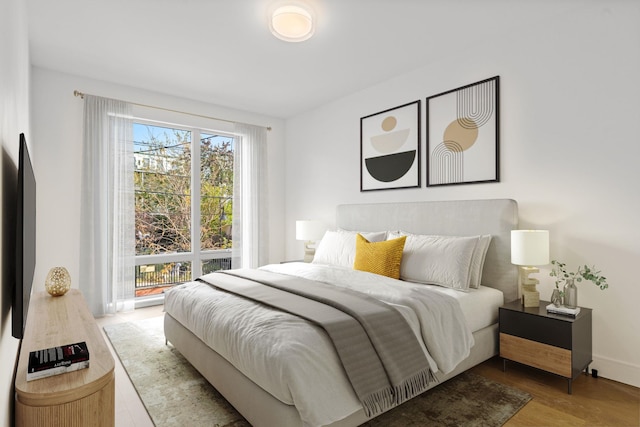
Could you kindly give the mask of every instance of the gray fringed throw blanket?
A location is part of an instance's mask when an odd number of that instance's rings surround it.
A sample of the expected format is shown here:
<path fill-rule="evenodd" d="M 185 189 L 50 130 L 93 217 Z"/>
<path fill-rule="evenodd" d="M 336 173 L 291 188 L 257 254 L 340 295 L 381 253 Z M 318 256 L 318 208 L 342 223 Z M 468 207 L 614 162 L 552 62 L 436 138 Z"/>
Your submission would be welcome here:
<path fill-rule="evenodd" d="M 242 269 L 208 274 L 198 279 L 215 287 L 262 303 L 306 319 L 322 327 L 331 338 L 353 388 L 368 416 L 375 416 L 419 394 L 427 388 L 430 382 L 435 380 L 421 346 L 407 322 L 397 310 L 385 303 L 361 293 L 311 280 L 259 270 Z"/>

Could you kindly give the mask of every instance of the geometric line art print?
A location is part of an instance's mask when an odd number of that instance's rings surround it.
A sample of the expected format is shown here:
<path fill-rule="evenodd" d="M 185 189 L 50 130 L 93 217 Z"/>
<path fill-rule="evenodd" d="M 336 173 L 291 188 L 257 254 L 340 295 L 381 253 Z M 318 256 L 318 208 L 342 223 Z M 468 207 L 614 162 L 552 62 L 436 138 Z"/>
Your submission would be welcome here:
<path fill-rule="evenodd" d="M 473 183 L 499 182 L 499 76 L 491 78 L 426 98 L 426 120 L 427 124 L 426 141 L 426 152 L 427 186 L 449 185 Z"/>

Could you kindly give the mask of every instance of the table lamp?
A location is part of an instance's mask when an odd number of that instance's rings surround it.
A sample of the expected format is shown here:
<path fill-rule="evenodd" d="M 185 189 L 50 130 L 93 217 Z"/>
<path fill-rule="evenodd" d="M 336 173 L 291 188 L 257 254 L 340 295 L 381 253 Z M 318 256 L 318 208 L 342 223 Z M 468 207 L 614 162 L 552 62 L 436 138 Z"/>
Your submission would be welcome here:
<path fill-rule="evenodd" d="M 315 252 L 315 243 L 323 237 L 327 227 L 321 221 L 313 220 L 296 220 L 296 239 L 305 241 L 305 251 L 304 262 L 312 262 Z"/>
<path fill-rule="evenodd" d="M 540 280 L 529 277 L 529 274 L 540 272 L 536 266 L 549 264 L 549 230 L 511 230 L 511 263 L 519 266 L 519 276 L 522 293 L 522 300 L 524 307 L 539 307 L 539 293 L 536 287 Z"/>

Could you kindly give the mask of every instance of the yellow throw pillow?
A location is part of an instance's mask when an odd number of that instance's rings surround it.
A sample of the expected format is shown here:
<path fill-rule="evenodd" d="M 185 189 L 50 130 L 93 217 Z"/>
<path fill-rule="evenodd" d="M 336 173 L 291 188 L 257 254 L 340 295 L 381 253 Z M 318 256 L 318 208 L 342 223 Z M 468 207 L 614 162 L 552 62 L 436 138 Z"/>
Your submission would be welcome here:
<path fill-rule="evenodd" d="M 356 235 L 356 251 L 354 265 L 355 270 L 365 271 L 397 279 L 400 277 L 400 269 L 402 257 L 406 236 L 390 240 L 378 242 L 370 242 L 360 234 Z"/>

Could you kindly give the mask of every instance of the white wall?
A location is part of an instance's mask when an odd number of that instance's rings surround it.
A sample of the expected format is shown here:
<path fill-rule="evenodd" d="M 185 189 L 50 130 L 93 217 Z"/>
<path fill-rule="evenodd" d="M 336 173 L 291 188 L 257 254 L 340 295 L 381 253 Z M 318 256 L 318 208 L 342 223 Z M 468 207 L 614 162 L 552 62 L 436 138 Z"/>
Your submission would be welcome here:
<path fill-rule="evenodd" d="M 609 278 L 610 288 L 603 292 L 588 282 L 579 285 L 579 304 L 593 308 L 594 366 L 603 376 L 640 387 L 640 319 L 637 308 L 640 297 L 635 268 L 640 258 L 640 227 L 636 226 L 640 203 L 639 139 L 637 130 L 640 119 L 640 2 L 621 0 L 583 2 L 570 13 L 549 18 L 546 22 L 533 22 L 495 40 L 479 41 L 470 36 L 469 50 L 458 52 L 429 66 L 402 75 L 288 120 L 286 135 L 286 207 L 287 257 L 294 260 L 302 254 L 302 243 L 295 240 L 295 219 L 316 218 L 333 225 L 335 205 L 346 203 L 499 198 L 513 198 L 519 202 L 521 228 L 543 228 L 551 231 L 551 256 L 575 267 L 583 263 L 594 264 Z M 423 188 L 366 192 L 359 192 L 359 118 L 421 98 L 424 128 L 425 97 L 494 76 L 500 75 L 500 139 L 501 181 L 496 183 L 426 188 L 423 169 Z M 548 267 L 539 272 L 541 297 L 549 300 L 553 285 Z M 424 50 L 406 54 L 429 55 L 429 42 L 425 43 Z"/>
<path fill-rule="evenodd" d="M 0 425 L 12 426 L 14 373 L 17 360 L 19 341 L 13 338 L 11 332 L 11 294 L 15 278 L 13 272 L 12 257 L 15 249 L 13 245 L 14 239 L 9 236 L 14 231 L 15 209 L 19 139 L 19 134 L 24 132 L 29 144 L 31 139 L 29 129 L 29 74 L 30 70 L 26 13 L 26 3 L 22 0 L 3 0 L 0 4 L 0 143 L 2 147 L 2 160 L 0 164 L 0 182 L 2 206 L 2 225 L 0 229 L 0 240 L 2 244 L 2 255 L 0 259 L 0 272 L 2 282 L 0 296 Z"/>
<path fill-rule="evenodd" d="M 272 127 L 272 131 L 268 133 L 268 154 L 270 163 L 279 163 L 284 155 L 284 124 L 282 120 L 224 108 L 213 105 L 177 98 L 34 67 L 32 74 L 33 107 L 32 124 L 37 158 L 34 163 L 38 188 L 38 218 L 37 251 L 38 264 L 34 280 L 34 291 L 43 290 L 47 271 L 54 266 L 66 266 L 72 278 L 72 287 L 79 287 L 75 280 L 79 276 L 80 207 L 83 101 L 72 94 L 74 90 L 96 95 L 196 114 Z M 278 167 L 269 167 L 269 196 L 270 256 L 274 262 L 283 259 L 284 250 L 282 246 L 284 201 L 283 189 L 284 170 Z M 197 125 L 198 119 L 192 116 L 169 113 L 164 111 L 136 107 L 136 113 L 147 114 L 150 110 L 163 120 L 178 124 Z M 218 122 L 213 130 L 230 130 L 230 124 Z"/>

